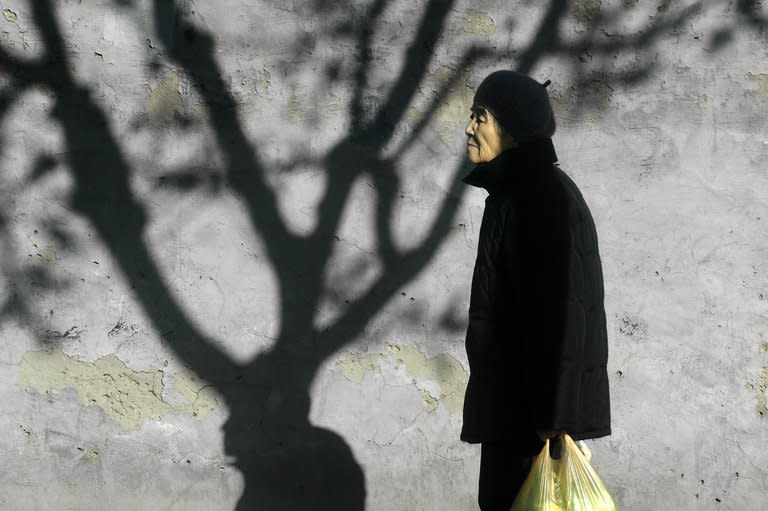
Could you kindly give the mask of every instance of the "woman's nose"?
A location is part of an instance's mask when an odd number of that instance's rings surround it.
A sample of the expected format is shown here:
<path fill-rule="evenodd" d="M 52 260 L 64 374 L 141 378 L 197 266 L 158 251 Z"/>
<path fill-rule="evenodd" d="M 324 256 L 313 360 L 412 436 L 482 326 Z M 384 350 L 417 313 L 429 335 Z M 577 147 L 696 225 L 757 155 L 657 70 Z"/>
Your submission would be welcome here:
<path fill-rule="evenodd" d="M 474 120 L 470 120 L 466 127 L 465 132 L 466 136 L 473 136 L 474 134 Z"/>

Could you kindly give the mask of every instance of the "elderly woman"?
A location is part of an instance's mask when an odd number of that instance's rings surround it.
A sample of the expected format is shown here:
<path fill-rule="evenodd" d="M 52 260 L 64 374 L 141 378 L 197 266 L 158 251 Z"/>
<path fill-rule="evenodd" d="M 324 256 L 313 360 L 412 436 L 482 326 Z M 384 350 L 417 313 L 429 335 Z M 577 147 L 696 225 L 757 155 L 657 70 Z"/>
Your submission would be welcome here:
<path fill-rule="evenodd" d="M 481 510 L 508 511 L 529 470 L 534 456 L 542 449 L 545 440 L 566 432 L 576 440 L 610 435 L 610 408 L 607 369 L 608 344 L 603 299 L 603 280 L 596 229 L 587 205 L 574 182 L 554 163 L 558 160 L 551 139 L 556 125 L 545 85 L 515 71 L 497 71 L 488 76 L 477 89 L 466 134 L 468 159 L 477 165 L 462 181 L 487 191 L 471 288 L 466 347 L 471 372 L 465 395 L 461 440 L 481 444 L 479 500 Z"/>

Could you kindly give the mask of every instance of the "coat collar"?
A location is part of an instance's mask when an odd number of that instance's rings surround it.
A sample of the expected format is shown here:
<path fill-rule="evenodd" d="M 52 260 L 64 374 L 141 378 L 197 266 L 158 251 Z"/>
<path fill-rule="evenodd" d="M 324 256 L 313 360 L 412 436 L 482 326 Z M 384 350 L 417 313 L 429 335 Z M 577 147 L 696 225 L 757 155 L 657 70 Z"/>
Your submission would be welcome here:
<path fill-rule="evenodd" d="M 464 183 L 486 189 L 489 193 L 493 193 L 506 185 L 517 181 L 536 172 L 541 172 L 558 160 L 551 138 L 534 141 L 506 151 L 502 153 L 490 162 L 476 165 L 469 174 L 461 179 Z"/>

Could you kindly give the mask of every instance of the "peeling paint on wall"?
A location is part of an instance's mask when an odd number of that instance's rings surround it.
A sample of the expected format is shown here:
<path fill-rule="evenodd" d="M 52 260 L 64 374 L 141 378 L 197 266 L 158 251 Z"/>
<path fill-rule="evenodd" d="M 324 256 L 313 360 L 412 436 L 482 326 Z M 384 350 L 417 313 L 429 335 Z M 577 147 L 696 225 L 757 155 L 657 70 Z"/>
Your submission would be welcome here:
<path fill-rule="evenodd" d="M 7 8 L 3 10 L 3 14 L 6 20 L 10 22 L 15 22 L 17 19 L 17 14 L 13 11 Z"/>
<path fill-rule="evenodd" d="M 180 81 L 177 72 L 171 72 L 164 78 L 150 94 L 146 102 L 146 106 L 147 112 L 151 121 L 156 122 L 170 119 L 175 113 L 179 113 L 183 111 L 182 99 L 179 90 Z"/>
<path fill-rule="evenodd" d="M 768 416 L 768 367 L 763 367 L 758 375 L 757 379 L 754 383 L 750 382 L 747 384 L 747 388 L 754 391 L 756 400 L 757 400 L 756 410 L 760 416 L 764 417 Z"/>
<path fill-rule="evenodd" d="M 345 378 L 354 383 L 361 384 L 366 373 L 375 370 L 378 366 L 377 362 L 383 358 L 383 355 L 377 354 L 363 356 L 353 353 L 337 363 L 337 365 L 341 370 Z"/>
<path fill-rule="evenodd" d="M 648 325 L 642 318 L 625 312 L 620 315 L 617 314 L 619 332 L 635 340 L 641 341 L 646 339 L 648 330 Z"/>
<path fill-rule="evenodd" d="M 468 379 L 468 374 L 459 361 L 449 354 L 441 354 L 429 359 L 416 349 L 406 346 L 391 345 L 387 349 L 393 353 L 398 361 L 404 364 L 408 373 L 415 377 L 419 377 L 436 382 L 440 385 L 440 396 L 435 398 L 443 402 L 451 412 L 458 412 L 462 410 L 464 393 Z"/>
<path fill-rule="evenodd" d="M 53 247 L 48 246 L 42 250 L 37 254 L 41 259 L 47 263 L 55 263 L 57 259 L 56 252 Z"/>
<path fill-rule="evenodd" d="M 422 405 L 430 412 L 434 411 L 438 408 L 439 400 L 433 397 L 428 391 L 424 390 L 419 390 L 422 397 Z"/>
<path fill-rule="evenodd" d="M 573 106 L 575 97 L 574 87 L 570 86 L 564 90 L 559 90 L 553 87 L 550 93 L 550 99 L 552 106 L 556 113 L 559 112 L 567 112 L 568 109 Z"/>
<path fill-rule="evenodd" d="M 264 67 L 259 74 L 259 86 L 266 91 L 271 85 L 271 73 Z"/>
<path fill-rule="evenodd" d="M 42 393 L 65 388 L 75 388 L 84 406 L 99 406 L 108 416 L 127 430 L 139 429 L 145 420 L 153 419 L 157 420 L 169 414 L 188 413 L 200 420 L 216 407 L 217 403 L 211 391 L 195 377 L 180 372 L 176 376 L 176 389 L 188 402 L 175 407 L 163 401 L 163 371 L 156 369 L 148 371 L 133 371 L 114 355 L 106 356 L 89 363 L 67 355 L 59 351 L 30 351 L 22 358 L 18 380 L 19 385 L 33 388 Z"/>
<path fill-rule="evenodd" d="M 343 375 L 350 381 L 361 385 L 366 373 L 376 370 L 381 372 L 381 363 L 388 358 L 394 361 L 397 365 L 402 365 L 410 376 L 414 377 L 417 388 L 428 382 L 433 382 L 439 385 L 439 391 L 435 391 L 434 387 L 426 388 L 419 388 L 423 406 L 430 412 L 436 409 L 439 402 L 443 403 L 450 412 L 457 413 L 462 410 L 464 394 L 468 378 L 468 373 L 457 359 L 448 354 L 442 354 L 429 358 L 416 349 L 408 346 L 388 345 L 386 354 L 374 354 L 362 356 L 353 353 L 336 363 L 341 369 Z"/>
<path fill-rule="evenodd" d="M 467 16 L 462 27 L 461 34 L 470 35 L 475 35 L 490 36 L 494 34 L 496 30 L 495 22 L 491 16 L 484 12 L 474 9 L 467 9 L 466 14 Z"/>
<path fill-rule="evenodd" d="M 573 14 L 574 19 L 585 24 L 592 20 L 599 12 L 602 4 L 601 0 L 579 0 L 574 3 Z"/>
<path fill-rule="evenodd" d="M 295 84 L 290 88 L 290 95 L 288 108 L 289 118 L 293 121 L 299 120 L 300 114 L 300 107 Z"/>
<path fill-rule="evenodd" d="M 419 122 L 422 118 L 424 116 L 423 112 L 412 106 L 409 106 L 405 113 L 405 117 L 406 121 L 410 124 L 415 124 Z"/>
<path fill-rule="evenodd" d="M 763 99 L 763 100 L 768 101 L 768 73 L 758 73 L 760 74 L 747 73 L 747 79 L 758 82 L 759 88 L 759 93 Z"/>
<path fill-rule="evenodd" d="M 216 408 L 218 404 L 212 387 L 207 384 L 192 372 L 182 372 L 177 373 L 174 377 L 174 387 L 183 397 L 188 404 L 174 407 L 176 413 L 187 413 L 200 420 L 206 416 Z"/>

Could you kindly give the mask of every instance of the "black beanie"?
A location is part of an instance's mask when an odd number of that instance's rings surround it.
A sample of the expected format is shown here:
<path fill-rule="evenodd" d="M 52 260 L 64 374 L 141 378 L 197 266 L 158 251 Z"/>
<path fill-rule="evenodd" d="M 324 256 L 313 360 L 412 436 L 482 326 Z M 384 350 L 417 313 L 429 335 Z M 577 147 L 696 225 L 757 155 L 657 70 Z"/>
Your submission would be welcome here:
<path fill-rule="evenodd" d="M 505 130 L 512 135 L 518 143 L 523 144 L 536 140 L 549 138 L 554 134 L 556 125 L 546 88 L 550 81 L 541 84 L 528 76 L 511 70 L 501 70 L 492 73 L 486 77 L 478 87 L 474 97 L 474 105 L 486 107 L 494 116 Z"/>

